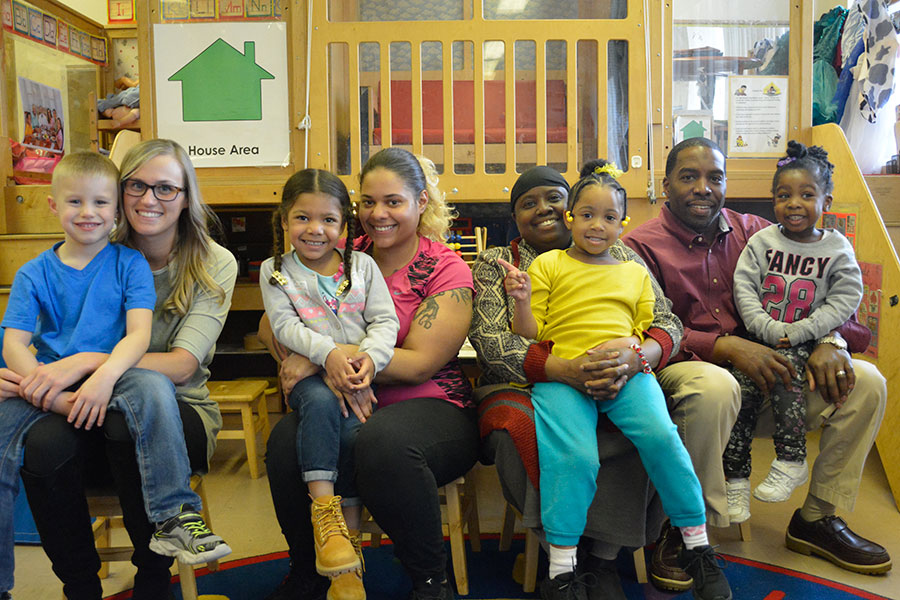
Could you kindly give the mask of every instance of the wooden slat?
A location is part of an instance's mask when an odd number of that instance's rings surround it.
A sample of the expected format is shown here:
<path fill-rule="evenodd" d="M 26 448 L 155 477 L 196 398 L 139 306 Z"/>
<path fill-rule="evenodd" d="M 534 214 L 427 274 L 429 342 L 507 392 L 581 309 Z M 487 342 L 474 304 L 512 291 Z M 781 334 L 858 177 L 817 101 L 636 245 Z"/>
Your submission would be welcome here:
<path fill-rule="evenodd" d="M 455 41 L 451 39 L 442 40 L 442 78 L 443 138 L 443 151 L 444 173 L 453 172 L 455 167 L 453 105 L 454 100 L 453 81 L 453 45 Z"/>
<path fill-rule="evenodd" d="M 535 49 L 536 111 L 537 130 L 536 141 L 536 165 L 547 165 L 547 113 L 546 90 L 547 71 L 546 66 L 546 41 L 535 41 Z"/>
<path fill-rule="evenodd" d="M 504 134 L 505 138 L 504 149 L 506 170 L 515 172 L 516 156 L 516 134 L 515 130 L 516 116 L 516 100 L 515 40 L 507 39 L 501 41 L 504 45 L 504 65 L 505 103 Z"/>
<path fill-rule="evenodd" d="M 609 157 L 608 138 L 608 132 L 609 128 L 607 107 L 608 103 L 608 45 L 600 39 L 597 44 L 596 65 L 597 89 L 597 107 L 596 116 L 597 138 L 597 147 L 598 157 Z M 595 157 L 584 156 L 584 163 Z M 617 165 L 624 170 L 625 165 Z"/>
<path fill-rule="evenodd" d="M 361 167 L 361 138 L 359 134 L 361 130 L 359 68 L 359 47 L 354 45 L 349 48 L 348 62 L 350 115 L 350 142 L 349 147 L 350 173 L 358 173 Z"/>
<path fill-rule="evenodd" d="M 422 155 L 422 143 L 423 139 L 422 132 L 423 125 L 422 104 L 422 92 L 421 43 L 410 43 L 411 55 L 411 70 L 412 74 L 411 85 L 412 96 L 411 100 L 412 106 L 412 152 L 417 155 Z"/>
<path fill-rule="evenodd" d="M 27 234 L 23 235 L 6 235 L 0 236 L 0 285 L 5 286 L 11 285 L 16 272 L 24 263 L 34 258 L 57 242 L 63 239 L 63 234 Z"/>
<path fill-rule="evenodd" d="M 382 147 L 388 147 L 392 145 L 391 82 L 390 47 L 390 41 L 380 41 L 380 72 L 381 108 L 382 106 L 381 115 Z"/>
<path fill-rule="evenodd" d="M 566 101 L 567 109 L 566 114 L 567 142 L 567 162 L 566 173 L 573 175 L 577 172 L 577 138 L 577 72 L 577 38 L 568 40 L 566 46 Z"/>

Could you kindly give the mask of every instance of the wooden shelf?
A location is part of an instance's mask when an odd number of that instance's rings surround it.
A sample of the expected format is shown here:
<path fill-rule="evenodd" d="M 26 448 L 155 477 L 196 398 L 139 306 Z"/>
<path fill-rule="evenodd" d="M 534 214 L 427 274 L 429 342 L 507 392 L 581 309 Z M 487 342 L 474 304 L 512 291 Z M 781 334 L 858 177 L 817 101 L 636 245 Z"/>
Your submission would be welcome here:
<path fill-rule="evenodd" d="M 231 310 L 264 310 L 264 306 L 262 301 L 260 288 L 258 282 L 238 281 L 235 285 L 232 300 Z"/>
<path fill-rule="evenodd" d="M 141 123 L 139 119 L 123 126 L 119 125 L 117 121 L 110 119 L 99 119 L 97 122 L 97 129 L 101 131 L 114 132 L 124 130 L 141 131 Z"/>

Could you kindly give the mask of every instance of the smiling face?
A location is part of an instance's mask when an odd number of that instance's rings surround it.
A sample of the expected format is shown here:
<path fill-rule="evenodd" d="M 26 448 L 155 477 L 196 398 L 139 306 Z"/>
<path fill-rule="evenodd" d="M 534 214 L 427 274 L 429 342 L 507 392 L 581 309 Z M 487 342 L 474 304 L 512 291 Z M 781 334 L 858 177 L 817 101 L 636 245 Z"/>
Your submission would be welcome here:
<path fill-rule="evenodd" d="M 572 234 L 573 247 L 569 252 L 570 256 L 587 263 L 597 262 L 607 258 L 609 247 L 616 242 L 623 231 L 622 221 L 623 217 L 622 202 L 620 196 L 611 188 L 599 185 L 592 185 L 583 189 L 579 195 L 571 212 L 573 220 L 565 222 Z"/>
<path fill-rule="evenodd" d="M 698 145 L 682 149 L 678 154 L 676 162 L 671 171 L 663 180 L 663 186 L 667 196 L 669 209 L 685 226 L 700 234 L 710 234 L 715 230 L 719 213 L 724 205 L 726 188 L 725 159 L 720 151 L 706 146 Z"/>
<path fill-rule="evenodd" d="M 114 226 L 117 213 L 118 185 L 116 180 L 103 175 L 68 175 L 53 183 L 53 195 L 48 198 L 51 211 L 58 216 L 66 238 L 65 244 L 70 244 L 82 252 L 89 254 L 95 254 L 104 248 L 108 242 L 110 233 Z"/>
<path fill-rule="evenodd" d="M 181 166 L 173 156 L 161 154 L 149 160 L 129 175 L 128 179 L 137 180 L 149 185 L 168 184 L 182 189 L 172 201 L 159 201 L 149 187 L 139 196 L 123 193 L 124 214 L 136 234 L 146 238 L 167 239 L 174 240 L 180 216 L 187 204 L 184 188 L 186 186 L 184 174 Z"/>
<path fill-rule="evenodd" d="M 513 214 L 518 229 L 523 239 L 540 253 L 553 249 L 565 249 L 571 244 L 571 237 L 564 221 L 564 215 L 568 194 L 565 188 L 558 186 L 537 186 L 522 194 L 516 201 Z"/>
<path fill-rule="evenodd" d="M 782 232 L 790 239 L 803 243 L 818 241 L 822 236 L 822 232 L 816 226 L 823 213 L 831 208 L 832 196 L 824 192 L 815 177 L 807 170 L 802 168 L 786 169 L 779 175 L 774 195 L 774 210 L 777 221 L 782 225 Z"/>
<path fill-rule="evenodd" d="M 417 231 L 420 217 L 427 204 L 427 194 L 424 190 L 417 194 L 406 186 L 404 180 L 391 170 L 379 167 L 367 172 L 361 183 L 361 199 L 358 211 L 360 223 L 378 251 L 393 249 L 413 244 L 418 245 Z"/>
<path fill-rule="evenodd" d="M 282 220 L 282 225 L 301 261 L 307 267 L 324 275 L 332 275 L 341 259 L 334 248 L 341 235 L 343 226 L 341 208 L 337 199 L 320 192 L 309 192 L 298 195 L 286 217 Z"/>

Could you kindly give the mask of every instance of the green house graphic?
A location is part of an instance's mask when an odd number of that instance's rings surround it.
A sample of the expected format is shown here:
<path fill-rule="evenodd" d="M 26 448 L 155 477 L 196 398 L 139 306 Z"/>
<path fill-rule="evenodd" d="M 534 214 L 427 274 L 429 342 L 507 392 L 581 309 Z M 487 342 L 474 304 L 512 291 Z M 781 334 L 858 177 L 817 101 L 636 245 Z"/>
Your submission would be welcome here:
<path fill-rule="evenodd" d="M 691 120 L 688 124 L 681 128 L 681 132 L 683 133 L 683 139 L 686 139 L 698 137 L 704 137 L 706 129 L 701 123 L 695 120 Z"/>
<path fill-rule="evenodd" d="M 243 54 L 220 38 L 167 79 L 182 82 L 183 121 L 229 121 L 262 120 L 261 80 L 276 77 L 255 63 L 255 42 L 245 41 Z"/>

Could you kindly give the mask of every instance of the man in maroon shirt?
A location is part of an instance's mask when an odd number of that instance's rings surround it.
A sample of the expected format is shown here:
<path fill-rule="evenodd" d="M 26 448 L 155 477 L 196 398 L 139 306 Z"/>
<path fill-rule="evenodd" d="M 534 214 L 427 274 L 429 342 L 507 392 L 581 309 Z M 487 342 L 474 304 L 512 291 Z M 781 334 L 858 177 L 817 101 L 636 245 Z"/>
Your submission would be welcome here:
<path fill-rule="evenodd" d="M 624 240 L 645 262 L 673 305 L 672 310 L 685 324 L 680 353 L 657 376 L 670 401 L 671 413 L 681 433 L 704 491 L 710 525 L 721 527 L 730 525 L 722 455 L 740 407 L 740 388 L 732 375 L 721 364 L 741 370 L 766 392 L 780 378 L 787 386 L 795 374 L 789 362 L 771 348 L 749 340 L 733 300 L 733 273 L 740 253 L 753 233 L 769 225 L 765 219 L 724 209 L 726 185 L 725 158 L 719 147 L 705 138 L 689 138 L 674 147 L 668 157 L 663 185 L 668 201 L 658 217 L 633 230 Z M 884 548 L 853 533 L 835 513 L 836 508 L 852 510 L 864 464 L 883 417 L 887 393 L 885 379 L 871 363 L 852 359 L 847 351 L 860 352 L 867 348 L 870 332 L 853 320 L 819 341 L 807 364 L 807 428 L 823 427 L 819 454 L 812 469 L 808 496 L 787 527 L 787 546 L 805 554 L 815 553 L 848 570 L 880 574 L 892 568 L 890 558 Z M 677 567 L 676 556 L 682 539 L 675 528 L 664 531 L 651 565 L 652 581 L 665 589 L 683 590 L 690 587 L 690 578 Z M 771 411 L 762 412 L 757 434 L 763 436 L 771 432 Z"/>

